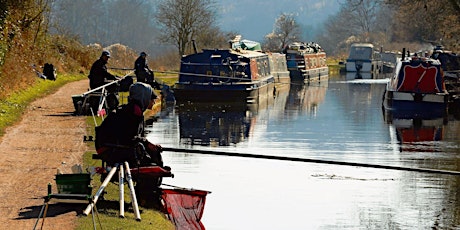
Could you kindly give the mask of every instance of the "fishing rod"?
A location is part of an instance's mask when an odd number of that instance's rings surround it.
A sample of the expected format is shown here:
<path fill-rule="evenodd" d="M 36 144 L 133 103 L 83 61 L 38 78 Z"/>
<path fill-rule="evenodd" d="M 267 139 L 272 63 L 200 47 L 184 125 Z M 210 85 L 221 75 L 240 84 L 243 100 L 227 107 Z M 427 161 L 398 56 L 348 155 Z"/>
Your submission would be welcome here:
<path fill-rule="evenodd" d="M 371 168 L 386 169 L 392 170 L 407 171 L 426 173 L 438 174 L 451 175 L 455 175 L 460 176 L 460 172 L 458 171 L 443 170 L 423 168 L 419 168 L 399 166 L 393 166 L 373 164 L 364 163 L 348 162 L 340 161 L 326 160 L 303 158 L 290 157 L 280 156 L 275 156 L 255 154 L 241 153 L 225 152 L 205 150 L 188 149 L 184 149 L 167 147 L 162 147 L 163 152 L 164 151 L 200 154 L 210 155 L 227 156 L 249 158 L 263 159 L 276 160 L 311 163 L 326 164 L 336 165 L 351 166 Z"/>
<path fill-rule="evenodd" d="M 134 71 L 134 68 L 128 68 L 124 67 L 126 68 L 120 67 L 108 67 L 108 69 L 117 70 L 130 70 Z"/>
<path fill-rule="evenodd" d="M 126 77 L 127 77 L 132 73 L 135 71 L 132 71 L 128 73 L 118 79 L 107 83 L 103 85 L 88 91 L 82 94 L 82 96 L 86 96 L 87 95 L 98 91 L 102 89 L 104 89 L 109 86 L 115 84 L 116 84 L 122 80 Z"/>

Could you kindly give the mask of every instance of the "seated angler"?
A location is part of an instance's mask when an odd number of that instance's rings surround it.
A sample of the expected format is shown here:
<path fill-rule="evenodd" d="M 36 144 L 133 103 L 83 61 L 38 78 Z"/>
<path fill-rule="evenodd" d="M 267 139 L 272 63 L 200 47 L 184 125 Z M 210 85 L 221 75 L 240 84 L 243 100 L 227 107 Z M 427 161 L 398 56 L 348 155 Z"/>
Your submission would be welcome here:
<path fill-rule="evenodd" d="M 112 165 L 116 163 L 120 163 L 126 161 L 134 166 L 140 163 L 153 163 L 160 166 L 164 166 L 161 157 L 161 146 L 150 143 L 145 139 L 144 126 L 144 113 L 147 109 L 151 109 L 154 104 L 157 97 L 150 85 L 143 83 L 136 83 L 130 86 L 129 93 L 128 103 L 119 107 L 108 115 L 100 126 L 96 127 L 96 141 L 95 145 L 97 153 L 99 154 L 101 159 Z M 147 151 L 148 155 L 139 157 L 135 150 L 138 143 L 142 143 Z M 149 162 L 139 162 L 145 160 L 145 156 Z"/>

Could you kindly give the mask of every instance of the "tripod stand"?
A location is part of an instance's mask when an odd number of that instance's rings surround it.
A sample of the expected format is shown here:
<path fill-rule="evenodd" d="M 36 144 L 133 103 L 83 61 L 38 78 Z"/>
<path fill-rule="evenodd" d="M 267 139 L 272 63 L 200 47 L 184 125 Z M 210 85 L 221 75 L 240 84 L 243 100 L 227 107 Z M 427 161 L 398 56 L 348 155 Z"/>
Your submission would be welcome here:
<path fill-rule="evenodd" d="M 120 201 L 120 217 L 124 218 L 124 186 L 125 174 L 126 178 L 130 192 L 131 199 L 135 217 L 137 221 L 141 220 L 139 209 L 136 196 L 131 174 L 130 169 L 128 162 L 124 162 L 123 164 L 119 163 L 114 166 L 110 171 L 98 190 L 94 196 L 91 202 L 83 212 L 83 214 L 87 216 L 91 211 L 94 207 L 100 196 L 109 183 L 117 170 L 119 173 L 119 189 L 120 195 L 119 193 Z"/>

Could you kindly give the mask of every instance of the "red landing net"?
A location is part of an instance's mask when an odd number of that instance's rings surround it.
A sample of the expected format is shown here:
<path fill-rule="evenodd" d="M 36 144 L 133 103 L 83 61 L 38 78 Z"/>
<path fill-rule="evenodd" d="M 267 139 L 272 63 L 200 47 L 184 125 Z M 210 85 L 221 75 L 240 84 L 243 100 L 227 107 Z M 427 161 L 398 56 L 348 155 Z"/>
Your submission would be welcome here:
<path fill-rule="evenodd" d="M 206 195 L 210 192 L 199 190 L 173 189 L 162 189 L 162 198 L 164 202 L 164 206 L 167 213 L 168 218 L 175 224 L 177 230 L 204 230 L 205 228 L 201 221 L 204 209 L 206 199 Z"/>

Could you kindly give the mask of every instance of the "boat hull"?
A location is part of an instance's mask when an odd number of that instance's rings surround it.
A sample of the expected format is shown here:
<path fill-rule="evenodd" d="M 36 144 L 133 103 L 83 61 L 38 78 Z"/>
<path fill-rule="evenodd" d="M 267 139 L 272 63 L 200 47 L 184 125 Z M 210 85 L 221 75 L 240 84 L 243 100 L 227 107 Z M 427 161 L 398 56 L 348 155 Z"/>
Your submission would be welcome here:
<path fill-rule="evenodd" d="M 287 67 L 290 73 L 291 81 L 298 82 L 303 82 L 308 83 L 312 81 L 316 81 L 320 80 L 327 79 L 329 69 L 326 63 L 326 54 L 319 44 L 313 43 L 294 42 L 289 44 L 284 51 L 286 54 Z"/>
<path fill-rule="evenodd" d="M 427 94 L 408 92 L 400 92 L 396 91 L 386 90 L 384 94 L 383 103 L 384 108 L 391 111 L 393 115 L 397 116 L 399 118 L 409 118 L 418 117 L 423 118 L 436 117 L 440 117 L 444 116 L 447 112 L 448 100 L 449 97 L 447 93 Z"/>
<path fill-rule="evenodd" d="M 290 69 L 290 78 L 292 82 L 303 82 L 307 83 L 313 81 L 320 81 L 328 78 L 328 67 L 321 67 L 319 68 L 310 69 L 304 70 L 294 69 Z"/>
<path fill-rule="evenodd" d="M 365 60 L 363 61 L 347 60 L 346 65 L 346 71 L 349 72 L 371 72 L 369 73 L 377 72 L 381 72 L 381 70 L 383 67 L 382 65 L 381 67 L 381 62 L 377 61 Z"/>
<path fill-rule="evenodd" d="M 176 83 L 174 89 L 174 93 L 177 103 L 194 102 L 233 102 L 256 103 L 264 97 L 273 96 L 275 83 L 273 78 L 272 81 L 261 83 L 233 84 L 192 84 Z"/>

